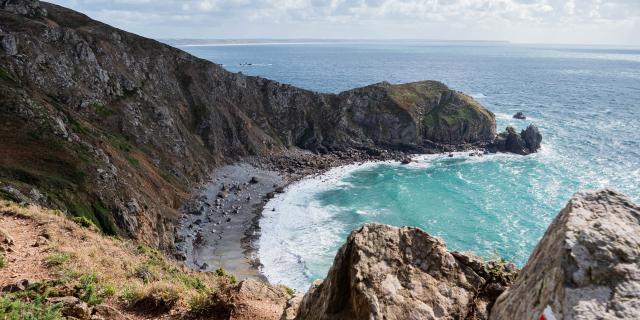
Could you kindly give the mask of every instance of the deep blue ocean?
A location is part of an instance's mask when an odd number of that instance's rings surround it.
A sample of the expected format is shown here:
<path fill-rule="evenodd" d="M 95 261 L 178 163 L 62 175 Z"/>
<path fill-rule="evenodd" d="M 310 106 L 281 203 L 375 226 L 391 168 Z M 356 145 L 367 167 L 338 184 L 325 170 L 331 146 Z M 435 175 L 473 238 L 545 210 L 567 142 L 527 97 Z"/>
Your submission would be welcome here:
<path fill-rule="evenodd" d="M 504 257 L 522 266 L 548 225 L 572 194 L 580 190 L 612 187 L 627 194 L 637 203 L 640 199 L 640 49 L 625 48 L 541 46 L 494 43 L 405 42 L 372 42 L 180 47 L 193 54 L 224 65 L 228 70 L 262 76 L 316 91 L 337 92 L 381 81 L 397 83 L 429 79 L 442 81 L 452 88 L 471 95 L 496 114 L 500 132 L 508 125 L 523 128 L 530 123 L 537 124 L 543 135 L 543 148 L 540 153 L 526 157 L 502 154 L 477 158 L 461 153 L 452 158 L 437 156 L 418 157 L 416 162 L 408 166 L 391 163 L 372 164 L 337 169 L 324 176 L 305 180 L 288 188 L 287 192 L 268 203 L 262 219 L 259 257 L 264 266 L 262 270 L 269 280 L 303 290 L 315 279 L 324 277 L 337 250 L 351 230 L 366 222 L 416 226 L 445 240 L 449 248 L 462 251 L 472 251 L 483 257 Z M 529 118 L 525 121 L 512 119 L 512 114 L 523 111 Z"/>

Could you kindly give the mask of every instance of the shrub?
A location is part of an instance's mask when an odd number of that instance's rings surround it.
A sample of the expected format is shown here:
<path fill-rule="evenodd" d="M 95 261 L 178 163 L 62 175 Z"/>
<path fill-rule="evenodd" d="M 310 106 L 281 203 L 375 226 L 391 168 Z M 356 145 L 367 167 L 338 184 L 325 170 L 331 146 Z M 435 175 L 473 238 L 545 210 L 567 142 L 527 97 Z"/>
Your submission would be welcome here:
<path fill-rule="evenodd" d="M 77 216 L 79 217 L 75 217 L 71 218 L 72 221 L 81 226 L 87 228 L 96 227 L 93 221 L 83 216 Z"/>
<path fill-rule="evenodd" d="M 142 264 L 138 266 L 137 266 L 134 272 L 134 275 L 145 283 L 149 283 L 154 281 L 157 280 L 157 277 L 148 264 Z"/>
<path fill-rule="evenodd" d="M 66 253 L 60 252 L 55 252 L 51 254 L 46 258 L 45 265 L 50 268 L 60 266 L 70 260 L 70 255 Z"/>
<path fill-rule="evenodd" d="M 97 284 L 97 277 L 95 273 L 89 273 L 91 274 L 86 274 L 80 277 L 79 283 L 76 287 L 77 292 L 80 299 L 85 302 L 90 306 L 94 306 L 102 303 L 103 299 L 104 292 L 100 290 Z"/>
<path fill-rule="evenodd" d="M 194 289 L 200 291 L 205 291 L 206 287 L 200 279 L 192 275 L 184 274 L 180 274 L 179 273 L 178 278 L 186 287 Z"/>
<path fill-rule="evenodd" d="M 122 293 L 120 297 L 128 306 L 132 306 L 136 304 L 144 298 L 145 294 L 141 286 L 137 285 L 128 285 L 123 288 L 123 289 Z"/>
<path fill-rule="evenodd" d="M 0 269 L 4 268 L 6 265 L 6 260 L 3 254 L 0 254 Z"/>
<path fill-rule="evenodd" d="M 161 282 L 157 282 L 146 289 L 142 297 L 134 300 L 134 302 L 129 305 L 138 310 L 143 310 L 150 313 L 163 313 L 171 310 L 180 298 L 180 293 L 173 284 Z"/>
<path fill-rule="evenodd" d="M 44 297 L 38 296 L 30 301 L 24 301 L 14 295 L 9 294 L 9 295 L 0 296 L 0 319 L 13 320 L 60 320 L 64 319 L 60 311 L 61 305 L 49 305 L 44 302 Z"/>

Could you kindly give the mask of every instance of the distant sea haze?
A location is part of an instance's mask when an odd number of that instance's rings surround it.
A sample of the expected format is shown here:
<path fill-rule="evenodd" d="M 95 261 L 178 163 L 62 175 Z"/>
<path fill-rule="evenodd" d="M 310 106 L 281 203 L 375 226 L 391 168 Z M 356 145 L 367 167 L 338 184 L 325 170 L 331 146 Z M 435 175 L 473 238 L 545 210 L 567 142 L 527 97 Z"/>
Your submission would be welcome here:
<path fill-rule="evenodd" d="M 167 44 L 180 47 L 199 46 L 211 46 L 234 45 L 263 45 L 267 44 L 271 45 L 280 44 L 318 44 L 325 43 L 329 44 L 350 43 L 376 43 L 380 42 L 385 43 L 407 42 L 411 41 L 437 43 L 466 43 L 479 45 L 482 44 L 507 44 L 510 42 L 504 41 L 494 41 L 490 40 L 486 41 L 456 40 L 433 40 L 417 39 L 413 40 L 409 39 L 405 40 L 383 39 L 327 39 L 305 38 L 300 38 L 296 39 L 157 39 L 160 41 Z"/>
<path fill-rule="evenodd" d="M 273 282 L 280 282 L 300 290 L 305 289 L 313 279 L 324 277 L 337 249 L 350 231 L 365 222 L 373 221 L 392 224 L 417 226 L 432 234 L 442 237 L 453 250 L 473 251 L 485 257 L 502 256 L 522 265 L 552 219 L 575 191 L 609 186 L 627 194 L 636 202 L 640 201 L 640 141 L 636 138 L 640 129 L 640 50 L 629 48 L 538 46 L 494 42 L 390 41 L 298 41 L 273 45 L 226 40 L 244 46 L 221 46 L 191 41 L 172 43 L 195 55 L 222 64 L 231 71 L 261 76 L 321 92 L 337 92 L 381 81 L 398 83 L 429 79 L 442 81 L 452 88 L 471 95 L 496 114 L 499 131 L 509 124 L 519 129 L 534 122 L 544 135 L 542 152 L 526 157 L 504 154 L 474 157 L 462 152 L 454 157 L 422 156 L 408 166 L 386 163 L 336 169 L 328 176 L 300 182 L 268 204 L 260 223 L 262 232 L 259 242 L 259 255 L 265 275 Z M 521 110 L 527 117 L 526 121 L 513 119 L 512 115 Z M 185 44 L 207 44 L 203 46 L 182 46 Z"/>

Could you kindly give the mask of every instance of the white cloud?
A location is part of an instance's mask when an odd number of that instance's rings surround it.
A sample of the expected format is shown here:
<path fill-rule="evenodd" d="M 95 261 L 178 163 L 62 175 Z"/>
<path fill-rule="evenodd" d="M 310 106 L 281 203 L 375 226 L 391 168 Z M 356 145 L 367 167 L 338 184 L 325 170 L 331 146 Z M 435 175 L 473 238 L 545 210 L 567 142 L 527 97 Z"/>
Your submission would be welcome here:
<path fill-rule="evenodd" d="M 640 44 L 640 40 L 631 40 L 634 34 L 640 34 L 640 1 L 636 0 L 152 0 L 53 0 L 53 2 L 66 5 L 123 28 L 155 37 L 261 37 L 338 37 L 355 38 L 373 34 L 383 38 L 403 36 L 407 38 L 445 36 L 460 39 L 475 38 L 545 42 L 545 36 L 551 41 L 569 41 L 585 36 L 575 32 L 589 32 L 593 42 L 625 41 L 631 43 Z M 126 21 L 123 17 L 133 17 L 137 20 Z"/>

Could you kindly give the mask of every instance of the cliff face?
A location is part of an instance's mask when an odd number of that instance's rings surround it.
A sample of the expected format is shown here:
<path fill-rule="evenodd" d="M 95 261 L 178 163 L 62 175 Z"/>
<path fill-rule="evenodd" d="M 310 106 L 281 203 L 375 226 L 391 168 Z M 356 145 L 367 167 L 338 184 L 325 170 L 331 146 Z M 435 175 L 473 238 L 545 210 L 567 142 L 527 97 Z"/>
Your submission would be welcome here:
<path fill-rule="evenodd" d="M 352 233 L 338 252 L 325 280 L 316 282 L 300 301 L 292 300 L 283 318 L 290 319 L 508 319 L 538 320 L 545 319 L 640 319 L 640 239 L 640 208 L 623 195 L 611 190 L 600 191 L 576 194 L 554 220 L 536 247 L 523 269 L 519 272 L 511 265 L 503 261 L 485 262 L 468 254 L 447 251 L 442 241 L 414 228 L 398 228 L 382 225 L 366 225 Z"/>
<path fill-rule="evenodd" d="M 443 241 L 415 228 L 397 228 L 385 225 L 371 224 L 353 232 L 339 251 L 325 280 L 314 284 L 301 301 L 296 319 L 487 319 L 489 310 L 493 302 L 515 276 L 517 269 L 513 265 L 501 262 L 484 262 L 473 255 L 447 251 Z"/>
<path fill-rule="evenodd" d="M 603 190 L 593 193 L 579 193 L 574 196 L 551 224 L 512 286 L 500 296 L 491 312 L 491 319 L 513 319 L 514 314 L 523 319 L 539 319 L 544 314 L 547 319 L 553 319 L 548 315 L 553 315 L 557 319 L 640 319 L 640 219 L 640 208 L 623 195 L 609 190 Z"/>
<path fill-rule="evenodd" d="M 177 210 L 191 188 L 217 166 L 247 155 L 269 156 L 296 147 L 323 153 L 336 150 L 381 148 L 429 151 L 437 144 L 485 144 L 495 137 L 495 116 L 472 99 L 439 83 L 430 81 L 403 85 L 378 84 L 335 95 L 316 93 L 261 78 L 227 72 L 222 67 L 163 44 L 116 29 L 65 8 L 33 0 L 5 0 L 0 3 L 0 148 L 0 194 L 10 198 L 29 198 L 36 202 L 90 218 L 108 232 L 128 235 L 165 248 L 172 243 Z"/>

